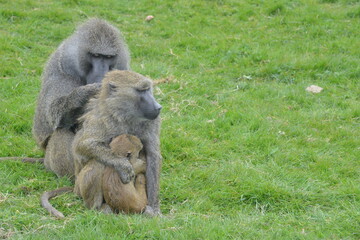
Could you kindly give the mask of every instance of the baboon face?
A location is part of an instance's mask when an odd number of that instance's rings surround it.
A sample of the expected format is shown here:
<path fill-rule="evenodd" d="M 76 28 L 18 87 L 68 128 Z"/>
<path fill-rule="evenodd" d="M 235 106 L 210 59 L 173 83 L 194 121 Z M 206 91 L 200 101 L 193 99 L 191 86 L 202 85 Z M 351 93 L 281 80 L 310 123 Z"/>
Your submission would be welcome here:
<path fill-rule="evenodd" d="M 143 147 L 143 145 L 140 140 L 140 139 L 132 135 L 124 134 L 115 138 L 111 141 L 110 146 L 114 154 L 128 158 L 129 162 L 132 158 L 138 158 L 139 154 Z"/>
<path fill-rule="evenodd" d="M 91 36 L 88 36 L 92 38 L 92 39 L 96 38 L 100 39 L 97 41 L 92 41 L 88 40 L 84 46 L 81 46 L 79 52 L 81 58 L 80 62 L 84 62 L 84 66 L 83 64 L 85 74 L 86 84 L 101 83 L 106 73 L 116 68 L 117 60 L 118 62 L 118 57 L 116 53 L 119 51 L 116 47 L 110 45 L 110 44 L 106 38 L 102 40 L 100 36 L 101 32 L 95 34 L 93 31 Z M 116 39 L 111 39 L 114 41 Z"/>
<path fill-rule="evenodd" d="M 87 54 L 88 62 L 88 71 L 86 76 L 86 80 L 87 84 L 98 83 L 100 83 L 104 77 L 106 73 L 110 71 L 114 68 L 116 61 L 116 55 L 105 55 L 100 53 L 90 52 Z"/>
<path fill-rule="evenodd" d="M 114 69 L 127 69 L 119 66 L 118 60 L 125 56 L 117 56 L 120 54 L 126 54 L 125 45 L 121 40 L 119 31 L 114 27 L 104 21 L 93 19 L 78 28 L 77 33 L 79 37 L 79 53 L 82 59 L 81 63 L 86 63 L 85 76 L 86 80 L 86 84 L 100 83 L 104 77 L 106 73 Z"/>
<path fill-rule="evenodd" d="M 123 114 L 139 119 L 152 120 L 156 119 L 159 115 L 162 107 L 155 99 L 152 92 L 152 81 L 149 79 L 139 74 L 133 72 L 127 71 L 120 71 L 116 70 L 109 73 L 104 80 L 104 84 L 108 84 L 108 89 L 102 92 L 101 96 L 102 95 L 106 94 L 108 99 L 106 100 L 108 104 L 112 109 L 115 106 L 114 112 L 117 110 Z"/>
<path fill-rule="evenodd" d="M 151 120 L 153 120 L 157 118 L 160 113 L 160 111 L 162 107 L 155 99 L 150 88 L 148 88 L 144 90 L 137 90 L 137 93 L 139 97 L 139 106 L 140 112 L 144 118 Z"/>

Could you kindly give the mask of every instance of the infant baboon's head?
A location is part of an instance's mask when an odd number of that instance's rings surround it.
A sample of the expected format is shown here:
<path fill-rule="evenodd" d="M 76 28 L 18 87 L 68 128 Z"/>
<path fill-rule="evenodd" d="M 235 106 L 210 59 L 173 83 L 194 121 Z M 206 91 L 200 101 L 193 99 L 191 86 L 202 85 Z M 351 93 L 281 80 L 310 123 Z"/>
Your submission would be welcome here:
<path fill-rule="evenodd" d="M 124 157 L 128 157 L 129 159 L 133 157 L 138 158 L 139 154 L 143 147 L 142 143 L 141 143 L 140 139 L 135 136 L 126 134 L 123 134 L 113 139 L 111 143 L 110 144 L 111 149 L 113 149 L 114 154 Z"/>

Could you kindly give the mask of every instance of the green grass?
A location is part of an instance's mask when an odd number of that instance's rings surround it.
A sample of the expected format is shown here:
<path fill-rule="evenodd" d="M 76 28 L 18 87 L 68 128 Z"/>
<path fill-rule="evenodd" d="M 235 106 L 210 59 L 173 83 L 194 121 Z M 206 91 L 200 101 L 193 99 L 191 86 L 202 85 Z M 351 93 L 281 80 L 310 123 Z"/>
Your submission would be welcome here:
<path fill-rule="evenodd" d="M 43 191 L 72 184 L 67 178 L 58 179 L 41 165 L 10 161 L 0 162 L 0 238 L 29 239 L 360 239 L 360 86 L 360 46 L 359 42 L 360 4 L 359 0 L 301 0 L 297 1 L 227 0 L 210 1 L 182 0 L 98 1 L 92 0 L 40 1 L 26 0 L 10 1 L 0 0 L 0 156 L 21 156 L 40 157 L 44 154 L 37 148 L 31 134 L 32 121 L 43 67 L 49 56 L 65 38 L 72 33 L 77 23 L 94 16 L 105 18 L 121 29 L 132 52 L 132 69 L 154 79 L 170 78 L 170 82 L 159 85 L 155 91 L 163 107 L 162 143 L 163 167 L 161 178 L 161 197 L 163 218 L 150 219 L 142 216 L 105 215 L 86 209 L 81 200 L 72 194 L 67 194 L 53 200 L 54 205 L 66 215 L 65 220 L 56 220 L 40 207 L 39 196 Z M 323 87 L 324 91 L 318 94 L 307 93 L 304 88 L 313 84 Z M 148 14 L 156 18 L 150 22 L 143 21 Z"/>

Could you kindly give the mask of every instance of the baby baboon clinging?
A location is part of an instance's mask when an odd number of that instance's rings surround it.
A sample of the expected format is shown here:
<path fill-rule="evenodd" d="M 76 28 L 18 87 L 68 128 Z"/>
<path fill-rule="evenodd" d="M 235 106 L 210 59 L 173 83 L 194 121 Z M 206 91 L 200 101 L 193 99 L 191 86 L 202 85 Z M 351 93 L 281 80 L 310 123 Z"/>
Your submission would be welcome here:
<path fill-rule="evenodd" d="M 140 213 L 145 210 L 147 204 L 145 171 L 146 173 L 146 162 L 144 154 L 140 152 L 142 150 L 143 146 L 141 142 L 137 137 L 130 135 L 122 135 L 112 140 L 110 144 L 112 151 L 119 156 L 127 156 L 134 170 L 135 176 L 135 180 L 127 184 L 122 183 L 117 172 L 112 167 L 106 167 L 102 179 L 103 191 L 105 202 L 111 207 L 114 212 L 118 211 L 126 213 Z"/>
<path fill-rule="evenodd" d="M 33 134 L 38 145 L 46 151 L 44 163 L 46 167 L 60 176 L 66 175 L 70 176 L 74 176 L 74 164 L 70 147 L 77 125 L 77 118 L 83 114 L 84 106 L 87 102 L 89 98 L 93 97 L 100 89 L 100 83 L 105 74 L 112 69 L 128 70 L 130 61 L 129 52 L 119 30 L 105 21 L 98 19 L 90 19 L 78 28 L 75 33 L 61 43 L 57 50 L 51 56 L 45 68 L 42 78 L 42 85 L 38 100 L 34 121 Z"/>
<path fill-rule="evenodd" d="M 106 167 L 102 164 L 94 160 L 89 161 L 77 176 L 75 184 L 75 192 L 84 199 L 85 205 L 89 208 L 100 208 L 107 211 L 106 203 L 111 208 L 113 212 L 136 213 L 140 213 L 145 209 L 147 201 L 145 183 L 145 176 L 146 166 L 145 159 L 139 159 L 139 154 L 143 146 L 138 138 L 131 135 L 123 134 L 113 139 L 110 145 L 112 151 L 118 158 L 127 158 L 134 170 L 136 176 L 134 180 L 127 184 L 122 183 L 117 172 L 112 167 Z"/>
<path fill-rule="evenodd" d="M 140 139 L 143 145 L 143 149 L 146 159 L 146 190 L 148 201 L 145 212 L 149 215 L 155 215 L 160 214 L 159 201 L 158 197 L 159 189 L 159 176 L 161 165 L 160 143 L 159 139 L 160 129 L 160 119 L 158 116 L 161 109 L 161 105 L 157 103 L 152 93 L 152 81 L 142 75 L 128 71 L 110 71 L 104 78 L 101 90 L 98 96 L 90 101 L 88 105 L 87 113 L 80 118 L 82 126 L 76 135 L 73 142 L 73 146 L 75 161 L 75 171 L 77 176 L 83 168 L 90 161 L 94 161 L 101 163 L 100 167 L 106 166 L 114 168 L 124 184 L 128 183 L 134 178 L 135 174 L 132 166 L 126 157 L 120 157 L 110 150 L 109 145 L 112 139 L 119 135 L 126 134 L 134 135 Z M 91 207 L 96 208 L 101 208 L 101 204 L 100 197 L 95 197 Z M 96 190 L 87 190 L 88 193 L 100 191 Z"/>

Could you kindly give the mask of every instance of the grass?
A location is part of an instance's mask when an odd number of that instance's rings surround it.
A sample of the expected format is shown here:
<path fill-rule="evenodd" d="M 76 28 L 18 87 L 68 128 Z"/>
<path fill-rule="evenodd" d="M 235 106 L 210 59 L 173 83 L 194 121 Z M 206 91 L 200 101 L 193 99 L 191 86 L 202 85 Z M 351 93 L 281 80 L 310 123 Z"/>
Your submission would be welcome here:
<path fill-rule="evenodd" d="M 329 0 L 269 1 L 255 0 L 181 1 L 159 0 L 122 1 L 70 0 L 64 1 L 34 0 L 0 1 L 0 156 L 19 156 L 40 157 L 44 154 L 37 148 L 31 134 L 32 121 L 43 68 L 49 56 L 64 39 L 72 33 L 77 23 L 94 16 L 105 18 L 121 29 L 131 50 L 133 70 L 156 79 L 168 78 L 170 82 L 160 84 L 154 92 L 163 106 L 162 153 L 164 158 L 161 179 L 161 200 L 164 217 L 151 219 L 141 216 L 105 215 L 86 209 L 79 198 L 70 193 L 53 200 L 54 205 L 66 215 L 65 220 L 56 220 L 39 206 L 39 196 L 43 191 L 72 184 L 67 178 L 57 178 L 41 165 L 9 161 L 0 162 L 0 237 L 18 239 L 360 239 L 360 129 L 360 86 L 360 47 L 359 42 L 360 2 L 356 0 Z M 313 84 L 323 87 L 323 92 L 316 94 L 307 93 L 304 88 Z M 143 21 L 148 14 L 156 18 L 150 22 Z"/>

